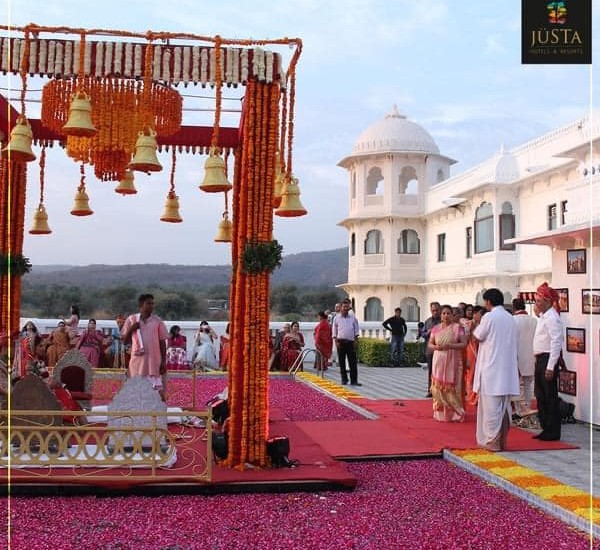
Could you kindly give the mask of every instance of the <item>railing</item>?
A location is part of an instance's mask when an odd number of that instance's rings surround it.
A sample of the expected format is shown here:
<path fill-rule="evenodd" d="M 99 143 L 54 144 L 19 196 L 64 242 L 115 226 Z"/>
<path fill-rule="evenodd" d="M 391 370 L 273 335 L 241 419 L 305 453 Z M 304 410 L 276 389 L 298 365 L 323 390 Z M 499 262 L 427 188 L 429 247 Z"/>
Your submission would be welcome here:
<path fill-rule="evenodd" d="M 184 411 L 178 414 L 180 423 L 167 429 L 161 428 L 174 413 L 156 412 L 109 411 L 100 413 L 107 418 L 108 424 L 88 424 L 86 419 L 91 413 L 86 411 L 3 410 L 0 414 L 4 421 L 0 428 L 0 468 L 23 469 L 35 468 L 35 479 L 60 477 L 74 481 L 143 480 L 156 480 L 171 475 L 191 481 L 210 481 L 212 472 L 212 420 L 209 412 Z M 62 425 L 65 413 L 74 418 L 74 425 Z"/>
<path fill-rule="evenodd" d="M 187 337 L 187 359 L 191 362 L 194 349 L 194 337 L 199 325 L 199 321 L 166 321 L 168 329 L 175 324 L 181 328 L 181 333 Z M 389 338 L 390 333 L 383 328 L 380 321 L 359 321 L 361 336 L 381 339 Z M 22 327 L 29 319 L 35 323 L 40 333 L 45 334 L 49 333 L 56 328 L 57 319 L 22 318 L 21 323 Z M 300 327 L 305 343 L 305 348 L 314 348 L 313 332 L 318 322 L 308 322 L 302 321 Z M 417 321 L 407 321 L 408 331 L 406 341 L 415 341 L 417 334 Z M 224 334 L 227 326 L 227 321 L 211 321 L 211 326 L 219 336 Z M 97 326 L 99 330 L 111 328 L 116 328 L 116 323 L 112 320 L 97 320 Z M 286 321 L 270 321 L 270 330 L 273 334 L 280 330 Z M 87 320 L 81 320 L 79 326 L 81 331 L 87 324 Z M 218 342 L 214 342 L 218 352 Z M 112 368 L 109 372 L 116 372 Z"/>
<path fill-rule="evenodd" d="M 302 367 L 305 359 L 310 353 L 314 353 L 315 357 L 315 361 L 319 357 L 323 357 L 321 353 L 317 350 L 312 348 L 305 348 L 297 357 L 290 368 L 289 373 L 293 379 Z M 321 360 L 319 363 L 318 373 L 323 379 L 323 364 Z"/>

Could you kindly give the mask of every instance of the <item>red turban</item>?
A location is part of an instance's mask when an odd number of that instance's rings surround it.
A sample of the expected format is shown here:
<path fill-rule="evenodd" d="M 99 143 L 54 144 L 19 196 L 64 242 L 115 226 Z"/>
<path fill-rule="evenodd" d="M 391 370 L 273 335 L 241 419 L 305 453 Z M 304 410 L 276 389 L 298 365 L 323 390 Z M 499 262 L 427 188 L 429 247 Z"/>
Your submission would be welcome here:
<path fill-rule="evenodd" d="M 559 300 L 559 296 L 556 290 L 549 286 L 547 282 L 545 282 L 537 288 L 536 294 L 542 299 L 549 302 L 554 305 L 555 303 L 557 304 Z"/>

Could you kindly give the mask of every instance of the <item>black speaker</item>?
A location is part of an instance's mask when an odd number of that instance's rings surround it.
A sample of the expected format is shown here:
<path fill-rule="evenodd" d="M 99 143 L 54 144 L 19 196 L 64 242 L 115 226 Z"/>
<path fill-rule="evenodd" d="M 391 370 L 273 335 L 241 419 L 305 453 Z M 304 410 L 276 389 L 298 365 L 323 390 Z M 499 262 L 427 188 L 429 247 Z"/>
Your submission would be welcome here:
<path fill-rule="evenodd" d="M 219 424 L 223 424 L 229 416 L 229 409 L 227 400 L 220 399 L 215 401 L 210 402 L 209 405 L 213 421 Z"/>
<path fill-rule="evenodd" d="M 228 454 L 228 435 L 224 432 L 212 432 L 212 450 L 215 457 L 220 460 L 227 458 Z"/>
<path fill-rule="evenodd" d="M 288 457 L 290 450 L 290 445 L 288 437 L 275 437 L 267 440 L 267 451 L 273 466 L 278 468 L 283 467 L 292 467 L 296 465 L 295 461 L 290 461 Z"/>

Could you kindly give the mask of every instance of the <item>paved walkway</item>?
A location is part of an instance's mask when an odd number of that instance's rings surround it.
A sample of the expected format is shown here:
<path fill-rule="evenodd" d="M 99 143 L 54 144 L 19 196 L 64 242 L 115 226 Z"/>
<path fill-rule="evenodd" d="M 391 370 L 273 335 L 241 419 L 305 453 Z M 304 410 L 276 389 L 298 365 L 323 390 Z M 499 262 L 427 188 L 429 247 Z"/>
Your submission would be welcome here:
<path fill-rule="evenodd" d="M 576 450 L 506 452 L 500 454 L 525 466 L 536 470 L 563 483 L 600 497 L 600 427 L 582 423 L 562 425 L 562 440 L 578 446 Z M 425 399 L 427 384 L 427 371 L 420 368 L 374 368 L 359 364 L 359 381 L 363 386 L 346 386 L 350 389 L 365 397 L 376 399 Z M 340 383 L 339 369 L 335 367 L 325 372 L 325 379 Z M 315 372 L 308 364 L 305 370 Z"/>

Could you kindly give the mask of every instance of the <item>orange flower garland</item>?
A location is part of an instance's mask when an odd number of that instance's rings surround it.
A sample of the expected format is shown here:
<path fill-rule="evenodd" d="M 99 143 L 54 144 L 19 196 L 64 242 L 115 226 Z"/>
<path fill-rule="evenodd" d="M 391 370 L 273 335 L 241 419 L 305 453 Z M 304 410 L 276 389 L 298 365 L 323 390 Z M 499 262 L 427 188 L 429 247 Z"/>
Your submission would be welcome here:
<path fill-rule="evenodd" d="M 266 443 L 268 436 L 268 370 L 269 348 L 269 273 L 248 274 L 243 272 L 241 258 L 247 242 L 267 242 L 271 240 L 273 221 L 271 205 L 275 172 L 275 155 L 278 143 L 279 117 L 279 85 L 248 81 L 242 125 L 243 145 L 237 150 L 234 176 L 232 256 L 234 268 L 230 297 L 233 315 L 231 322 L 231 359 L 229 385 L 230 419 L 228 466 L 244 469 L 246 462 L 261 467 L 267 466 Z"/>
<path fill-rule="evenodd" d="M 182 97 L 176 90 L 150 82 L 147 92 L 144 83 L 113 78 L 97 79 L 88 78 L 80 81 L 79 85 L 90 95 L 92 108 L 92 122 L 99 130 L 98 134 L 92 138 L 67 136 L 67 154 L 76 161 L 93 165 L 95 174 L 98 179 L 106 181 L 117 181 L 122 178 L 135 147 L 138 131 L 150 123 L 159 135 L 171 135 L 180 128 L 182 117 Z M 43 87 L 41 118 L 43 125 L 58 133 L 62 133 L 62 128 L 68 119 L 71 97 L 76 91 L 78 84 L 72 80 L 61 79 L 50 82 Z"/>

